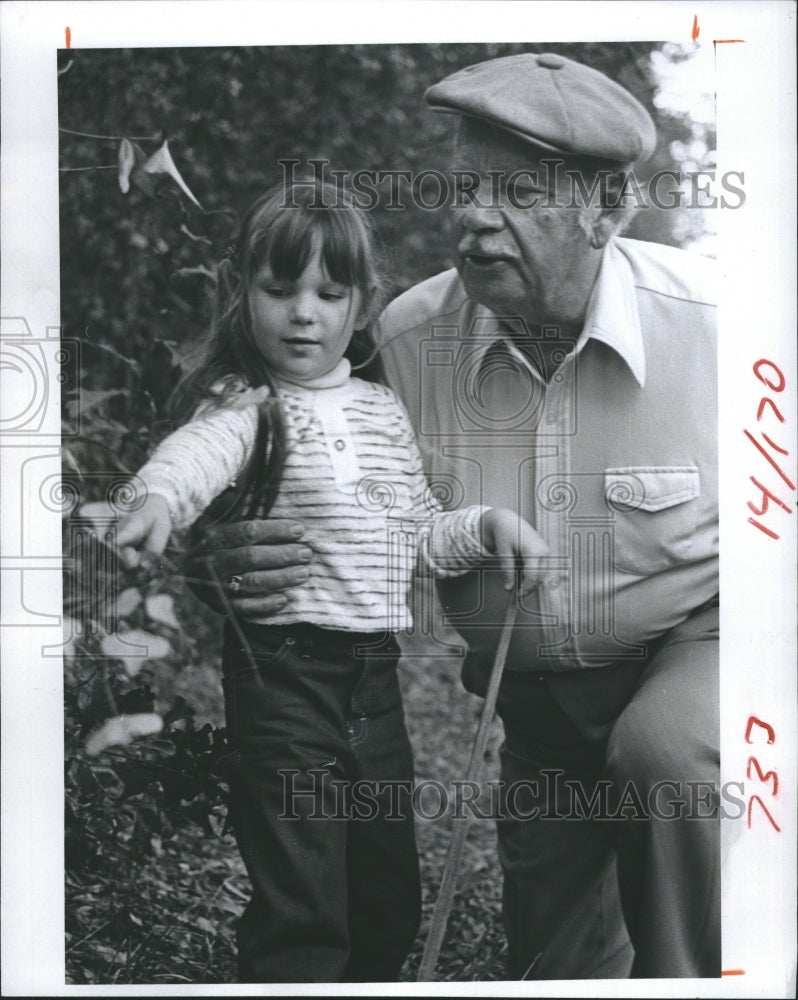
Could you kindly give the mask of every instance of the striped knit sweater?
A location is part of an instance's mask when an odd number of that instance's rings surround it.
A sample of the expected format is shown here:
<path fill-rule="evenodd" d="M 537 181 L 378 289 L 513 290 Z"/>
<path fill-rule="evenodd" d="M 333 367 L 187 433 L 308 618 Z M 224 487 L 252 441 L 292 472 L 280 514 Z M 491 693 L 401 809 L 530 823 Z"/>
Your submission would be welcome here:
<path fill-rule="evenodd" d="M 279 493 L 269 517 L 294 519 L 306 526 L 302 541 L 313 550 L 309 580 L 292 588 L 287 606 L 267 619 L 272 624 L 307 622 L 321 627 L 351 631 L 400 631 L 413 625 L 407 595 L 419 555 L 436 576 L 459 576 L 487 555 L 479 536 L 479 518 L 484 506 L 444 513 L 428 487 L 411 425 L 402 404 L 389 388 L 350 377 L 349 363 L 344 360 L 331 377 L 312 387 L 280 382 L 277 394 L 286 424 L 287 458 Z M 186 528 L 240 474 L 254 447 L 257 424 L 256 391 L 243 389 L 235 403 L 203 409 L 192 421 L 165 439 L 139 474 L 150 491 L 167 499 L 174 529 Z"/>

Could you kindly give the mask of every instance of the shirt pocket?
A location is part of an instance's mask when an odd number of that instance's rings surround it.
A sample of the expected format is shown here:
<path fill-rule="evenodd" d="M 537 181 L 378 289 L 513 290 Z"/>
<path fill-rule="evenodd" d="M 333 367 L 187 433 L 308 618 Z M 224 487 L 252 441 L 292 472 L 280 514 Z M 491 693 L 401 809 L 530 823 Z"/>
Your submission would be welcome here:
<path fill-rule="evenodd" d="M 619 571 L 640 576 L 648 576 L 690 560 L 699 519 L 700 478 L 697 466 L 642 466 L 605 469 L 604 495 L 607 506 L 614 517 L 614 565 Z"/>

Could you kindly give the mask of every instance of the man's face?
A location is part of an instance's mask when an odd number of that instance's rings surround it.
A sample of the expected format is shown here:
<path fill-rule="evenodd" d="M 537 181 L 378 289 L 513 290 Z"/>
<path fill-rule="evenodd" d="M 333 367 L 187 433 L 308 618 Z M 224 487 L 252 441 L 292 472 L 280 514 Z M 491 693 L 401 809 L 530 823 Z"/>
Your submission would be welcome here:
<path fill-rule="evenodd" d="M 557 170 L 560 187 L 547 188 L 547 178 L 554 184 L 555 168 L 541 164 L 536 150 L 507 133 L 470 120 L 462 120 L 455 143 L 453 170 L 477 173 L 480 179 L 472 199 L 465 192 L 453 210 L 453 235 L 456 265 L 470 297 L 499 314 L 521 316 L 533 325 L 550 324 L 569 329 L 580 326 L 596 274 L 600 257 L 590 244 L 590 216 L 595 210 L 570 207 L 570 183 L 566 175 L 567 162 Z M 557 159 L 556 154 L 540 154 L 545 159 Z M 523 207 L 537 200 L 537 207 Z"/>

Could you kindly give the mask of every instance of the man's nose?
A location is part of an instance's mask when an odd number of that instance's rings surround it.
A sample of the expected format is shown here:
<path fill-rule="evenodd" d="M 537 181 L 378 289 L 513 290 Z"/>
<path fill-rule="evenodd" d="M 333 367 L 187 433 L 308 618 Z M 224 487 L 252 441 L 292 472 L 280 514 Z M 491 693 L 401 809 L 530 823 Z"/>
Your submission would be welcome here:
<path fill-rule="evenodd" d="M 487 205 L 475 200 L 470 200 L 459 209 L 460 219 L 460 224 L 473 232 L 486 230 L 495 231 L 503 229 L 504 223 L 500 210 L 497 206 Z"/>

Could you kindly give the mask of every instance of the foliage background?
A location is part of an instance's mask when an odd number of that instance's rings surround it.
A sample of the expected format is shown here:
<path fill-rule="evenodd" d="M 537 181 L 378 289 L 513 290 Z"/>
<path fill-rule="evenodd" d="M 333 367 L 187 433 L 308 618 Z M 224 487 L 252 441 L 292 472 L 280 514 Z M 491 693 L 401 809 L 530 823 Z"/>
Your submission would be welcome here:
<path fill-rule="evenodd" d="M 80 378 L 76 391 L 64 393 L 64 478 L 81 501 L 101 499 L 111 477 L 133 473 L 170 426 L 168 402 L 185 356 L 206 327 L 216 261 L 231 238 L 238 213 L 266 187 L 283 178 L 279 159 L 325 159 L 338 170 L 445 170 L 451 118 L 426 112 L 421 98 L 426 87 L 464 65 L 516 52 L 555 51 L 598 68 L 633 92 L 651 112 L 658 127 L 659 146 L 638 180 L 662 169 L 711 169 L 715 141 L 710 126 L 658 106 L 652 51 L 674 62 L 689 56 L 678 47 L 653 43 L 513 44 L 74 50 L 59 53 L 61 303 L 63 336 L 79 344 Z M 231 982 L 234 975 L 232 927 L 246 896 L 246 879 L 224 823 L 223 711 L 218 673 L 219 620 L 194 599 L 179 572 L 179 542 L 160 566 L 123 574 L 109 562 L 75 550 L 74 517 L 65 517 L 65 549 L 76 562 L 67 582 L 66 728 L 67 950 L 70 983 Z M 419 776 L 447 781 L 461 775 L 480 705 L 458 686 L 456 662 L 428 658 L 414 646 L 401 671 Z M 439 973 L 445 979 L 501 979 L 503 946 L 499 920 L 499 879 L 491 824 L 476 823 Z M 374 211 L 384 247 L 392 294 L 450 265 L 445 212 L 416 208 L 405 191 L 403 211 L 390 211 L 384 197 Z M 168 177 L 136 175 L 127 195 L 119 187 L 117 154 L 124 137 L 149 157 L 167 139 L 178 170 L 203 208 L 195 206 Z M 85 739 L 111 716 L 154 710 L 167 720 L 163 734 L 89 757 Z M 629 235 L 680 246 L 700 238 L 707 225 L 700 210 L 662 211 L 653 208 L 638 212 Z M 427 917 L 443 865 L 449 829 L 448 819 L 419 825 Z M 105 641 L 100 619 L 109 614 L 150 648 L 149 658 L 124 657 Z M 418 948 L 407 964 L 408 979 L 419 956 Z M 87 577 L 103 578 L 88 595 Z M 496 732 L 488 766 L 495 771 Z"/>

